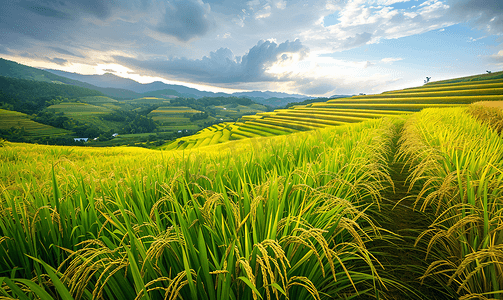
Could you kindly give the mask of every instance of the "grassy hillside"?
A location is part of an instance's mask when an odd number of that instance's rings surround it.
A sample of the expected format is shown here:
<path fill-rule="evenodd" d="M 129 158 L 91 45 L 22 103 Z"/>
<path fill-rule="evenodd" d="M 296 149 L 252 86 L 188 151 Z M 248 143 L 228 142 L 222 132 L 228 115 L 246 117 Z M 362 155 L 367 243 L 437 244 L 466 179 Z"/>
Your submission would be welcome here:
<path fill-rule="evenodd" d="M 481 101 L 503 101 L 503 72 L 497 73 L 487 74 L 432 83 L 419 87 L 387 92 L 381 94 L 354 96 L 350 98 L 341 98 L 304 105 L 294 106 L 288 109 L 279 109 L 272 112 L 259 113 L 255 115 L 243 116 L 239 122 L 226 124 L 222 127 L 213 127 L 199 132 L 192 136 L 182 138 L 163 147 L 167 149 L 184 149 L 196 147 L 206 144 L 205 140 L 212 140 L 217 143 L 250 137 L 288 134 L 298 131 L 312 130 L 329 126 L 334 126 L 363 121 L 369 119 L 402 114 L 408 114 L 430 107 L 443 107 L 462 106 Z M 227 137 L 212 139 L 212 134 Z"/>
<path fill-rule="evenodd" d="M 454 83 L 464 83 L 468 82 L 485 81 L 490 80 L 503 79 L 503 71 L 498 71 L 500 72 L 495 72 L 487 74 L 482 74 L 469 76 L 458 78 L 451 79 L 438 81 L 433 81 L 428 83 L 427 86 L 440 85 Z"/>
<path fill-rule="evenodd" d="M 142 95 L 132 91 L 124 89 L 108 88 L 98 87 L 94 85 L 60 76 L 47 71 L 27 66 L 11 61 L 0 58 L 0 76 L 28 80 L 74 86 L 95 90 L 110 97 L 125 98 L 136 98 Z"/>

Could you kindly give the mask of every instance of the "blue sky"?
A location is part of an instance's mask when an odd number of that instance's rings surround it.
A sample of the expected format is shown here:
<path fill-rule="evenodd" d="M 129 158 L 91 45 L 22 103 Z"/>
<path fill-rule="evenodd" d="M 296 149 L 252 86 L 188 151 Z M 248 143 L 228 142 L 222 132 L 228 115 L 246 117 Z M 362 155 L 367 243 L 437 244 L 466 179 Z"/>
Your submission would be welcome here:
<path fill-rule="evenodd" d="M 377 93 L 388 90 L 421 85 L 426 76 L 436 80 L 503 70 L 503 7 L 500 0 L 315 0 L 310 1 L 266 0 L 237 1 L 231 0 L 137 0 L 111 1 L 89 0 L 8 0 L 0 8 L 0 57 L 35 67 L 57 69 L 85 74 L 102 74 L 107 71 L 142 82 L 160 80 L 213 91 L 266 90 L 304 94 L 314 96 L 328 96 L 336 94 Z"/>

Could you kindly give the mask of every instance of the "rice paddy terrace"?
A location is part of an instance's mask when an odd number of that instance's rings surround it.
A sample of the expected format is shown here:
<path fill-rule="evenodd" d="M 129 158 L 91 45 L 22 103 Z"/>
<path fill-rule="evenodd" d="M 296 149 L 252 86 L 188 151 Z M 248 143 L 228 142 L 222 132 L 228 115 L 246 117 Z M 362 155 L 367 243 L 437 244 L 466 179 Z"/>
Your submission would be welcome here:
<path fill-rule="evenodd" d="M 419 88 L 353 98 L 349 101 L 365 106 L 368 100 L 373 108 L 346 108 L 366 121 L 345 121 L 339 126 L 313 126 L 316 130 L 290 128 L 291 134 L 273 134 L 229 141 L 241 124 L 219 124 L 200 133 L 207 134 L 186 151 L 162 151 L 131 147 L 100 148 L 47 146 L 0 141 L 0 299 L 118 299 L 202 299 L 285 300 L 324 299 L 412 299 L 416 300 L 477 299 L 503 300 L 503 111 L 498 108 L 462 103 L 429 103 L 430 107 L 415 112 L 417 105 L 407 109 L 375 109 L 375 101 L 388 98 L 409 99 L 400 94 L 419 93 L 418 97 L 431 99 L 425 93 L 449 90 L 451 86 L 465 87 L 453 91 L 489 90 L 501 88 L 482 81 L 432 84 Z M 330 101 L 325 103 L 294 108 L 288 111 L 305 110 L 348 104 Z M 445 96 L 488 98 L 496 94 Z"/>
<path fill-rule="evenodd" d="M 236 140 L 264 136 L 270 136 L 288 134 L 299 131 L 315 130 L 324 127 L 359 122 L 371 119 L 416 112 L 428 107 L 442 107 L 465 106 L 474 102 L 487 101 L 503 101 L 503 72 L 444 81 L 432 82 L 420 87 L 406 89 L 387 92 L 381 94 L 354 96 L 350 98 L 334 99 L 324 102 L 298 106 L 288 109 L 281 109 L 242 117 L 240 122 L 219 124 L 202 130 L 191 136 L 181 138 L 163 147 L 163 149 L 176 149 L 180 150 L 221 143 L 231 140 Z"/>
<path fill-rule="evenodd" d="M 70 131 L 63 129 L 54 127 L 36 122 L 31 120 L 30 116 L 20 112 L 12 111 L 8 110 L 0 109 L 0 118 L 2 121 L 0 124 L 0 130 L 9 130 L 12 128 L 16 128 L 25 132 L 27 135 L 35 137 L 48 137 L 61 136 L 66 135 L 71 133 Z"/>

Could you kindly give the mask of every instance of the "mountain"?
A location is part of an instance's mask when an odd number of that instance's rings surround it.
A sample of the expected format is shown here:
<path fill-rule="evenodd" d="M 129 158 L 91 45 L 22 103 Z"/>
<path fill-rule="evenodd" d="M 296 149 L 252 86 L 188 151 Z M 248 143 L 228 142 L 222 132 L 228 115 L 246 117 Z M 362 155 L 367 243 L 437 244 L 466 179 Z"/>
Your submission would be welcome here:
<path fill-rule="evenodd" d="M 2 76 L 64 84 L 73 85 L 90 89 L 96 90 L 111 98 L 118 99 L 131 99 L 149 96 L 168 98 L 181 97 L 198 99 L 204 97 L 246 97 L 258 103 L 275 107 L 280 107 L 292 102 L 297 102 L 313 98 L 305 95 L 282 93 L 284 92 L 260 91 L 238 92 L 230 94 L 228 93 L 217 93 L 199 90 L 181 85 L 169 84 L 158 81 L 146 84 L 143 84 L 131 79 L 120 77 L 111 73 L 106 73 L 102 75 L 85 75 L 58 70 L 48 69 L 43 70 L 26 66 L 0 58 L 0 76 Z"/>
<path fill-rule="evenodd" d="M 169 94 L 181 97 L 195 98 L 208 97 L 227 97 L 231 96 L 238 97 L 246 97 L 263 104 L 270 103 L 276 103 L 276 100 L 264 101 L 271 98 L 278 99 L 286 99 L 278 102 L 292 101 L 300 101 L 311 98 L 305 95 L 293 94 L 278 92 L 264 91 L 238 92 L 230 94 L 228 93 L 217 93 L 199 90 L 181 85 L 168 84 L 158 81 L 146 84 L 142 84 L 131 79 L 123 78 L 110 73 L 106 73 L 102 75 L 85 75 L 57 70 L 47 69 L 45 70 L 57 75 L 84 82 L 103 88 L 112 88 L 125 89 L 144 94 L 147 97 L 149 93 L 161 90 L 172 90 L 179 94 Z"/>
<path fill-rule="evenodd" d="M 71 85 L 96 90 L 107 96 L 115 98 L 138 98 L 142 95 L 126 89 L 121 89 L 105 87 L 101 87 L 93 85 L 92 84 L 80 81 L 64 76 L 60 76 L 47 71 L 27 66 L 11 61 L 0 58 L 0 76 L 3 76 L 13 78 L 38 81 Z"/>
<path fill-rule="evenodd" d="M 269 98 L 292 98 L 303 99 L 312 98 L 304 95 L 295 94 L 291 94 L 280 92 L 275 92 L 267 91 L 263 92 L 259 91 L 253 91 L 249 92 L 236 92 L 231 95 L 238 97 L 260 98 L 268 99 Z"/>
<path fill-rule="evenodd" d="M 140 83 L 131 79 L 121 77 L 110 73 L 106 73 L 102 75 L 84 75 L 76 73 L 72 73 L 58 70 L 46 69 L 47 71 L 60 76 L 94 85 L 99 87 L 106 88 L 126 89 L 138 93 L 143 94 L 160 90 L 173 90 L 186 97 L 200 98 L 203 97 L 230 96 L 230 94 L 201 91 L 197 89 L 179 85 L 166 84 L 162 82 L 158 81 L 146 84 Z"/>

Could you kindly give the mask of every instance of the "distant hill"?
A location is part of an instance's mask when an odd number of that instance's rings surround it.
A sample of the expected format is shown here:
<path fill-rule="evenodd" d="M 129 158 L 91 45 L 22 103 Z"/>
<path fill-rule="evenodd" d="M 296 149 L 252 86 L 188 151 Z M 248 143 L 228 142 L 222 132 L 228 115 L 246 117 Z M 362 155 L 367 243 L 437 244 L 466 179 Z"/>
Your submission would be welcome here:
<path fill-rule="evenodd" d="M 120 77 L 110 73 L 106 73 L 102 75 L 85 75 L 57 70 L 46 69 L 48 72 L 71 79 L 76 80 L 104 88 L 128 89 L 137 93 L 141 93 L 145 96 L 150 96 L 161 97 L 164 91 L 170 90 L 166 94 L 168 99 L 173 96 L 191 98 L 214 97 L 247 97 L 259 103 L 276 107 L 283 106 L 290 102 L 296 102 L 312 98 L 304 95 L 265 91 L 238 92 L 230 94 L 228 93 L 217 93 L 199 90 L 181 85 L 166 84 L 162 82 L 158 81 L 146 84 L 142 84 L 130 79 Z"/>
<path fill-rule="evenodd" d="M 197 99 L 204 97 L 246 97 L 258 103 L 274 107 L 281 107 L 293 102 L 300 102 L 304 100 L 314 98 L 304 95 L 265 91 L 255 91 L 230 93 L 217 93 L 199 90 L 181 85 L 168 84 L 158 81 L 146 84 L 140 83 L 131 79 L 120 77 L 111 73 L 106 73 L 102 75 L 85 75 L 57 70 L 48 69 L 43 70 L 27 66 L 0 58 L 0 76 L 72 85 L 95 90 L 100 92 L 109 97 L 116 99 L 133 99 L 145 97 L 161 97 L 169 99 L 178 97 L 193 98 Z"/>
<path fill-rule="evenodd" d="M 50 105 L 55 101 L 68 101 L 68 99 L 75 99 L 88 96 L 102 96 L 103 94 L 98 91 L 73 85 L 52 83 L 43 81 L 39 81 L 0 76 L 0 106 L 4 106 L 20 112 L 31 114 L 36 112 Z"/>
<path fill-rule="evenodd" d="M 115 98 L 127 98 L 131 99 L 141 97 L 141 94 L 125 89 L 109 88 L 105 88 L 93 85 L 89 83 L 80 81 L 64 76 L 60 76 L 47 71 L 27 66 L 11 61 L 0 58 L 0 76 L 20 79 L 31 80 L 53 83 L 72 85 L 89 89 L 92 89 L 100 92 L 107 96 Z"/>

